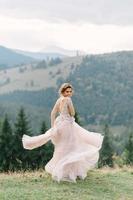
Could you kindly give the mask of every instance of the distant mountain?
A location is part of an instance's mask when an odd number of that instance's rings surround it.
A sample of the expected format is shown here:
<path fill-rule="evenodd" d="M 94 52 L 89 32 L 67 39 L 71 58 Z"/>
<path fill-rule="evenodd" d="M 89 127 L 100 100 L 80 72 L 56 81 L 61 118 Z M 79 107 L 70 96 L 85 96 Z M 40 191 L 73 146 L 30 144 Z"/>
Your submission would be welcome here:
<path fill-rule="evenodd" d="M 57 46 L 51 45 L 52 46 L 47 46 L 47 47 L 41 50 L 41 52 L 45 52 L 43 53 L 50 52 L 48 53 L 52 52 L 50 53 L 54 52 L 65 55 L 66 56 L 73 57 L 79 55 L 85 55 L 86 53 L 77 49 L 73 50 L 70 50 L 62 48 Z"/>
<path fill-rule="evenodd" d="M 53 52 L 34 52 L 26 51 L 15 49 L 13 50 L 16 52 L 22 54 L 26 56 L 29 56 L 35 59 L 41 60 L 45 59 L 46 61 L 48 59 L 60 57 L 60 58 L 67 57 L 61 53 Z"/>
<path fill-rule="evenodd" d="M 47 47 L 42 49 L 42 50 L 38 52 L 22 51 L 24 50 L 14 49 L 14 51 L 17 51 L 15 52 L 20 53 L 24 55 L 32 57 L 36 59 L 42 60 L 43 59 L 47 60 L 48 59 L 59 57 L 61 58 L 68 57 L 73 57 L 79 55 L 85 55 L 85 52 L 84 52 L 77 50 L 69 50 L 62 48 L 52 45 L 54 46 L 47 46 Z"/>
<path fill-rule="evenodd" d="M 17 53 L 13 50 L 5 47 L 4 46 L 0 46 L 0 69 L 7 68 L 9 68 L 16 65 L 25 64 L 33 62 L 33 61 L 36 60 L 31 57 L 23 55 L 19 53 Z"/>

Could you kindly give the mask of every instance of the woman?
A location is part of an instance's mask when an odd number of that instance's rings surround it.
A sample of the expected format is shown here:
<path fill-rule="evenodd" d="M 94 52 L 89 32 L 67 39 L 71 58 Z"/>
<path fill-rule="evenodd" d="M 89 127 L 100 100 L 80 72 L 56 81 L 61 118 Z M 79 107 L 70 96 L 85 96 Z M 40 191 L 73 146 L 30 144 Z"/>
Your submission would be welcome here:
<path fill-rule="evenodd" d="M 75 112 L 71 97 L 74 91 L 72 85 L 68 83 L 61 84 L 59 91 L 60 96 L 57 100 L 51 112 L 51 128 L 43 134 L 36 136 L 31 137 L 27 135 L 23 135 L 22 141 L 24 149 L 33 149 L 38 147 L 42 145 L 51 140 L 54 145 L 54 153 L 52 158 L 45 167 L 46 171 L 51 174 L 53 179 L 59 182 L 61 181 L 67 181 L 76 182 L 76 177 L 83 179 L 87 176 L 87 171 L 90 169 L 95 167 L 97 162 L 99 158 L 99 151 L 102 145 L 103 140 L 104 136 L 99 133 L 91 132 L 83 128 L 76 123 L 74 118 Z M 56 117 L 57 112 L 59 115 Z"/>

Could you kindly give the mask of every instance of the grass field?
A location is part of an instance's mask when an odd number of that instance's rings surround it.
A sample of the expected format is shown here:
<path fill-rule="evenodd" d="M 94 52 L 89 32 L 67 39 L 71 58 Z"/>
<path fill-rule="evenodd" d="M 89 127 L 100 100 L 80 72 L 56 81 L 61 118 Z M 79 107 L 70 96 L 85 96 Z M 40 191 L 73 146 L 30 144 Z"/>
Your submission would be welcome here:
<path fill-rule="evenodd" d="M 51 177 L 49 174 L 42 170 L 37 171 L 33 172 L 26 171 L 25 173 L 11 173 L 7 174 L 3 173 L 0 174 L 0 200 L 133 200 L 133 168 L 126 167 L 121 169 L 111 169 L 107 168 L 90 170 L 87 177 L 83 180 L 77 180 L 77 183 L 63 182 L 59 183 L 51 179 Z"/>

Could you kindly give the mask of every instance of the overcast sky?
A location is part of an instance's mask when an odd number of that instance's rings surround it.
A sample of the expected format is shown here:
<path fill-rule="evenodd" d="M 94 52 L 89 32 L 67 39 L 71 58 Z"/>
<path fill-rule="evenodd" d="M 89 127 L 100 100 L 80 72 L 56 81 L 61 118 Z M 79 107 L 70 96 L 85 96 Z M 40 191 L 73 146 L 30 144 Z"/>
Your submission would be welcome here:
<path fill-rule="evenodd" d="M 120 50 L 133 50 L 133 0 L 0 0 L 0 45 L 6 46 L 10 48 L 14 48 L 32 51 L 39 51 L 49 46 L 58 46 L 66 49 L 75 50 L 81 50 L 90 53 L 99 53 L 115 51 Z"/>

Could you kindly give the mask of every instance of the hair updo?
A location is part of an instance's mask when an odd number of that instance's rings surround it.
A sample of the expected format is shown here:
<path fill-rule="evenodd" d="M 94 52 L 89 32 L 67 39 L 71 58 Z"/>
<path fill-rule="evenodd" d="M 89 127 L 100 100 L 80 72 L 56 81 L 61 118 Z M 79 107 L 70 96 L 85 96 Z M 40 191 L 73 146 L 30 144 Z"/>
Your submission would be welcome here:
<path fill-rule="evenodd" d="M 73 91 L 74 91 L 73 86 L 69 83 L 63 83 L 59 89 L 58 92 L 60 96 L 62 95 L 67 88 L 71 88 L 72 90 Z"/>

